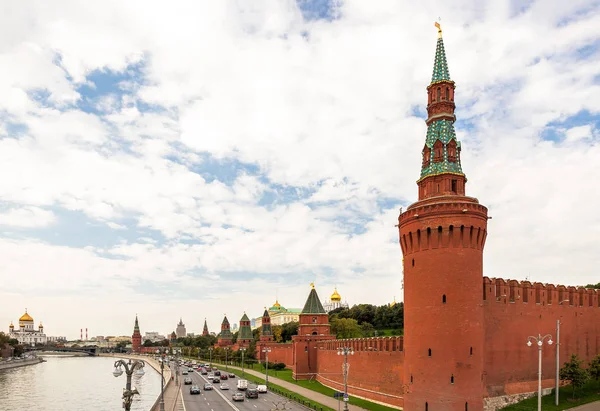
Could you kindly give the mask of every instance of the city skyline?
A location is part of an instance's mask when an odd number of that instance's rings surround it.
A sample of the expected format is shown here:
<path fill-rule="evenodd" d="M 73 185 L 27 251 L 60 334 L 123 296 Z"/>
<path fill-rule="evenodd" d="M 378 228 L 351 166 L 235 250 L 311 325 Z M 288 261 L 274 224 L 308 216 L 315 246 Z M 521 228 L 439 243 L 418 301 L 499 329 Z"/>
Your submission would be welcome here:
<path fill-rule="evenodd" d="M 456 131 L 462 144 L 469 191 L 490 209 L 483 275 L 572 286 L 598 282 L 595 268 L 600 262 L 596 243 L 600 222 L 594 206 L 600 202 L 594 179 L 600 172 L 599 68 L 597 39 L 598 13 L 582 13 L 592 2 L 564 5 L 558 1 L 526 3 L 489 1 L 470 7 L 458 2 L 434 2 L 429 5 L 305 0 L 249 4 L 179 1 L 176 7 L 115 2 L 82 6 L 76 2 L 58 1 L 54 8 L 16 4 L 0 21 L 8 34 L 0 38 L 0 200 L 0 271 L 1 331 L 27 310 L 53 334 L 74 338 L 87 326 L 91 335 L 131 335 L 137 312 L 142 332 L 174 330 L 181 316 L 189 332 L 200 334 L 206 317 L 210 332 L 218 332 L 224 312 L 233 324 L 246 312 L 253 318 L 277 300 L 286 307 L 300 307 L 312 281 L 323 301 L 337 288 L 345 301 L 381 305 L 402 300 L 402 263 L 396 228 L 399 208 L 413 204 L 426 119 L 425 100 L 433 58 L 431 45 L 437 35 L 433 24 L 441 15 L 451 76 L 458 85 Z"/>

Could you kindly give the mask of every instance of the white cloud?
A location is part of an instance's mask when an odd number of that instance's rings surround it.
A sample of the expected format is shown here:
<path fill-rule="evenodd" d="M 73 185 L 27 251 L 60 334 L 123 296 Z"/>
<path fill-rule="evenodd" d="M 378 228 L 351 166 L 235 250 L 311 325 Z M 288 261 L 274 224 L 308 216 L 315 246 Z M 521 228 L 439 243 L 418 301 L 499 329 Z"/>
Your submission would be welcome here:
<path fill-rule="evenodd" d="M 100 334 L 129 333 L 137 311 L 145 328 L 168 332 L 181 314 L 191 330 L 200 331 L 204 315 L 214 331 L 221 320 L 212 300 L 231 300 L 228 312 L 235 322 L 244 310 L 257 313 L 278 294 L 283 305 L 301 306 L 310 281 L 316 280 L 323 299 L 335 283 L 350 303 L 368 302 L 382 304 L 401 297 L 401 255 L 396 236 L 397 208 L 414 201 L 426 126 L 422 114 L 431 73 L 436 34 L 432 23 L 441 14 L 450 72 L 457 85 L 458 120 L 457 130 L 463 145 L 463 166 L 469 178 L 468 194 L 478 196 L 491 212 L 484 273 L 490 275 L 563 283 L 567 272 L 571 284 L 594 282 L 600 221 L 592 207 L 600 201 L 593 178 L 600 174 L 596 120 L 600 103 L 597 41 L 600 37 L 600 10 L 592 1 L 484 2 L 476 6 L 461 0 L 418 5 L 409 2 L 346 0 L 340 6 L 338 21 L 304 21 L 294 1 L 266 0 L 255 2 L 177 0 L 168 7 L 157 3 L 107 1 L 94 5 L 62 0 L 52 8 L 24 5 L 0 21 L 0 199 L 15 206 L 0 216 L 12 229 L 48 227 L 56 218 L 48 208 L 83 214 L 109 231 L 106 238 L 93 238 L 82 225 L 76 246 L 63 245 L 68 232 L 57 226 L 55 243 L 28 230 L 28 240 L 1 240 L 0 259 L 10 268 L 0 272 L 0 281 L 17 273 L 31 279 L 33 287 L 0 293 L 8 307 L 32 306 L 33 294 L 50 332 L 75 336 L 62 295 L 70 294 L 69 304 L 80 300 L 76 330 L 88 324 Z M 130 78 L 108 90 L 100 83 L 94 90 L 95 100 L 78 87 L 90 83 L 89 73 L 122 73 L 135 62 L 143 78 Z M 582 112 L 594 120 L 570 122 L 568 118 Z M 541 139 L 548 130 L 556 131 L 558 142 Z M 0 313 L 0 325 L 21 312 Z M 235 168 L 239 161 L 254 166 L 258 172 Z M 76 106 L 82 102 L 98 111 L 86 114 Z M 304 194 L 290 203 L 293 190 Z M 202 177 L 197 170 L 208 169 L 211 176 Z"/>
<path fill-rule="evenodd" d="M 53 212 L 37 207 L 29 206 L 30 207 L 11 208 L 0 213 L 0 226 L 4 225 L 5 226 L 29 228 L 47 226 L 54 223 L 56 219 Z"/>

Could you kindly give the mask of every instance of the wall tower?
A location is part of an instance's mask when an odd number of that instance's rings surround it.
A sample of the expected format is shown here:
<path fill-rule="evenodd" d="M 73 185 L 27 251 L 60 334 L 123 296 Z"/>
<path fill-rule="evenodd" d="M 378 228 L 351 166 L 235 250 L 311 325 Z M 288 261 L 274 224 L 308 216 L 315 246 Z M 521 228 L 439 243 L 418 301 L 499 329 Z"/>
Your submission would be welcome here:
<path fill-rule="evenodd" d="M 205 318 L 203 330 L 202 335 L 205 336 L 209 335 L 209 330 L 208 330 L 206 318 Z"/>
<path fill-rule="evenodd" d="M 272 330 L 269 314 L 265 306 L 265 309 L 262 317 L 260 341 L 263 341 L 268 342 L 273 341 L 273 337 Z"/>
<path fill-rule="evenodd" d="M 482 282 L 483 274 L 483 250 L 487 233 L 487 208 L 479 204 L 478 199 L 465 196 L 466 177 L 462 170 L 460 158 L 461 147 L 454 130 L 454 84 L 449 75 L 441 29 L 437 23 L 438 35 L 432 80 L 428 87 L 427 132 L 422 154 L 422 166 L 418 186 L 418 200 L 399 216 L 399 239 L 404 258 L 404 309 L 406 334 L 404 338 L 405 361 L 404 366 L 404 380 L 407 385 L 404 396 L 404 410 L 409 411 L 427 411 L 450 410 L 457 411 L 482 410 L 485 388 L 483 367 L 484 359 L 483 344 L 484 336 Z"/>
<path fill-rule="evenodd" d="M 221 327 L 221 331 L 218 336 L 217 345 L 221 347 L 231 346 L 233 337 L 232 333 L 230 329 L 230 324 L 225 314 Z"/>
<path fill-rule="evenodd" d="M 316 292 L 313 284 L 311 284 L 311 290 L 299 318 L 298 335 L 292 336 L 293 346 L 293 375 L 295 379 L 309 379 L 317 374 L 318 367 L 317 366 L 317 343 L 320 341 L 332 340 L 337 338 L 330 334 L 330 325 L 328 321 L 329 316 L 325 311 Z"/>
<path fill-rule="evenodd" d="M 134 331 L 132 335 L 132 351 L 138 353 L 136 352 L 140 352 L 141 342 L 142 337 L 140 331 L 139 327 L 137 313 L 136 315 L 134 327 Z"/>
<path fill-rule="evenodd" d="M 241 347 L 248 347 L 253 340 L 254 340 L 251 327 L 251 322 L 249 318 L 245 312 L 243 316 L 240 320 L 240 326 L 236 343 Z"/>

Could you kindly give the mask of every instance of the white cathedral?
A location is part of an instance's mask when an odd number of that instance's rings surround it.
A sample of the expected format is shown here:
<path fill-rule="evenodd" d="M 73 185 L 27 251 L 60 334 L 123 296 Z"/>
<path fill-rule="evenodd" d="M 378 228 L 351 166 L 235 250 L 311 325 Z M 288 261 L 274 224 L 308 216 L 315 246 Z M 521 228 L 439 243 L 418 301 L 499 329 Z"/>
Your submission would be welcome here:
<path fill-rule="evenodd" d="M 34 319 L 28 314 L 27 311 L 19 319 L 19 329 L 16 331 L 12 322 L 10 323 L 8 336 L 11 338 L 17 339 L 19 343 L 25 345 L 46 344 L 48 340 L 41 322 L 37 331 L 34 327 Z"/>

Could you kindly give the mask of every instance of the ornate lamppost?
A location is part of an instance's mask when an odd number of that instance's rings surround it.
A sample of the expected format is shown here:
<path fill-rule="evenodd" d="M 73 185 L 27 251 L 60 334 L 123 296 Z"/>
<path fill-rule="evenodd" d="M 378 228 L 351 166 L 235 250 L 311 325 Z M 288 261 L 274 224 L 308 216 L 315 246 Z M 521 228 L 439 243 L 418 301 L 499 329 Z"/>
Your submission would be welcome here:
<path fill-rule="evenodd" d="M 157 355 L 160 355 L 161 367 L 161 392 L 160 407 L 160 411 L 165 411 L 164 402 L 164 367 L 165 353 L 163 352 L 159 349 L 157 349 L 156 352 Z"/>
<path fill-rule="evenodd" d="M 178 385 L 179 383 L 178 377 L 179 373 L 179 355 L 182 349 L 176 348 L 172 350 L 175 355 L 175 384 Z"/>
<path fill-rule="evenodd" d="M 208 348 L 209 352 L 209 365 L 212 370 L 212 353 L 214 349 L 213 347 L 210 347 Z"/>
<path fill-rule="evenodd" d="M 344 381 L 344 411 L 349 411 L 348 404 L 348 396 L 347 381 L 349 368 L 348 359 L 348 355 L 354 355 L 354 350 L 350 347 L 339 347 L 336 355 L 344 355 L 344 362 L 342 366 Z"/>
<path fill-rule="evenodd" d="M 267 387 L 268 390 L 268 363 L 269 365 L 268 358 L 268 353 L 271 352 L 271 348 L 267 347 L 266 347 L 262 349 L 262 352 L 265 353 L 265 357 L 266 365 L 265 384 Z"/>
<path fill-rule="evenodd" d="M 548 339 L 547 344 L 549 345 L 553 344 L 551 335 L 549 334 L 542 336 L 539 333 L 538 336 L 529 336 L 527 339 L 527 344 L 530 348 L 532 346 L 534 341 L 538 347 L 538 411 L 541 411 L 542 385 L 541 386 L 542 372 L 542 349 L 544 340 Z"/>
<path fill-rule="evenodd" d="M 244 353 L 246 350 L 247 349 L 243 347 L 238 350 L 241 351 L 242 369 L 242 376 L 246 375 L 245 374 L 244 369 Z"/>
<path fill-rule="evenodd" d="M 126 376 L 127 377 L 125 390 L 123 392 L 123 407 L 126 411 L 130 411 L 133 397 L 134 395 L 139 394 L 138 390 L 135 387 L 132 391 L 131 386 L 131 379 L 134 372 L 137 368 L 137 375 L 144 375 L 144 370 L 145 362 L 142 360 L 134 360 L 132 364 L 131 358 L 127 363 L 125 360 L 119 360 L 115 361 L 114 366 L 113 375 L 116 377 L 122 376 L 123 372 L 122 366 L 125 370 Z"/>

